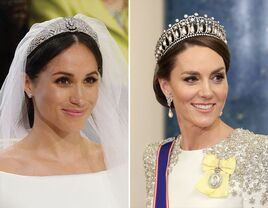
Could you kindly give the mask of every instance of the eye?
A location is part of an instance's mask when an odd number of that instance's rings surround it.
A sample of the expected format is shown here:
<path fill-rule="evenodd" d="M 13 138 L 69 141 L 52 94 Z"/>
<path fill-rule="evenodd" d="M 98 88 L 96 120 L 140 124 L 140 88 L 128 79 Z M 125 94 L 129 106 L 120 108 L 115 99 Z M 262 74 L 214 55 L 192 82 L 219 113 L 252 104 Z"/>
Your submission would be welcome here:
<path fill-rule="evenodd" d="M 194 76 L 189 76 L 183 79 L 184 81 L 189 83 L 193 83 L 197 81 L 198 81 L 198 77 Z"/>
<path fill-rule="evenodd" d="M 225 77 L 224 73 L 218 73 L 214 75 L 212 79 L 217 82 L 220 82 L 225 79 Z"/>
<path fill-rule="evenodd" d="M 98 78 L 91 76 L 92 77 L 87 77 L 84 81 L 84 83 L 88 84 L 92 84 L 98 81 Z"/>
<path fill-rule="evenodd" d="M 67 77 L 61 77 L 57 79 L 56 79 L 55 83 L 59 85 L 67 85 L 71 84 L 71 80 Z"/>

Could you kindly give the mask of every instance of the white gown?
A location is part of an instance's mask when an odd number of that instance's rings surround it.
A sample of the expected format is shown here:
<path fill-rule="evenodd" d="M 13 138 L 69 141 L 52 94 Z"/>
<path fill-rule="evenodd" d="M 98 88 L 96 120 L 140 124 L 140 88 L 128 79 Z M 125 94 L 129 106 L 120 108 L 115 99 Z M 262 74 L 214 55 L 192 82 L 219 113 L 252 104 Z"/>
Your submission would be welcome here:
<path fill-rule="evenodd" d="M 255 134 L 247 130 L 239 129 L 235 129 L 231 135 L 217 144 L 202 150 L 185 151 L 180 148 L 179 139 L 172 138 L 148 145 L 144 154 L 144 163 L 146 180 L 147 196 L 146 208 L 152 208 L 154 207 L 157 173 L 156 169 L 157 165 L 158 151 L 160 146 L 172 141 L 176 141 L 171 151 L 167 174 L 167 177 L 160 180 L 168 179 L 167 193 L 169 208 L 268 208 L 268 136 Z M 203 168 L 203 159 L 208 155 L 213 155 L 222 160 L 226 160 L 232 157 L 236 160 L 234 171 L 229 177 L 228 186 L 228 192 L 226 196 L 225 195 L 214 197 L 205 194 L 197 189 L 196 186 L 204 175 Z"/>
<path fill-rule="evenodd" d="M 201 165 L 204 155 L 202 150 L 185 151 L 181 150 L 179 161 L 173 168 L 172 172 L 169 175 L 168 185 L 169 201 L 169 207 L 172 208 L 234 208 L 242 208 L 243 206 L 242 198 L 229 196 L 222 198 L 210 198 L 205 195 L 200 193 L 194 188 L 197 183 L 203 175 Z"/>
<path fill-rule="evenodd" d="M 108 178 L 107 171 L 100 171 L 102 172 L 83 174 L 55 176 L 23 176 L 4 172 L 0 172 L 0 207 L 3 208 L 96 208 L 117 208 L 112 193 Z"/>

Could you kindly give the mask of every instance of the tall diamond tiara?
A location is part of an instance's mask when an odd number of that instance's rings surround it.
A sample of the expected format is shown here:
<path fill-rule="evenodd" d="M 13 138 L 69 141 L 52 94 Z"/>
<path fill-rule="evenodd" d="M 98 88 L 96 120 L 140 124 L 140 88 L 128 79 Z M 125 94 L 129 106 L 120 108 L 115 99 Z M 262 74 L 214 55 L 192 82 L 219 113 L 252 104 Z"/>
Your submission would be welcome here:
<path fill-rule="evenodd" d="M 31 42 L 27 51 L 27 56 L 31 53 L 41 44 L 54 36 L 67 32 L 81 32 L 86 34 L 93 38 L 96 42 L 98 45 L 98 38 L 96 32 L 84 21 L 78 18 L 72 17 L 65 17 L 60 19 L 59 19 L 49 25 L 36 36 Z"/>
<path fill-rule="evenodd" d="M 209 36 L 214 37 L 221 40 L 227 45 L 226 34 L 223 25 L 220 25 L 219 21 L 215 21 L 213 17 L 209 17 L 205 14 L 204 16 L 199 16 L 198 13 L 194 13 L 194 15 L 184 15 L 184 18 L 180 20 L 176 19 L 176 21 L 173 25 L 169 24 L 169 28 L 163 32 L 157 43 L 155 51 L 155 57 L 158 62 L 165 53 L 175 45 L 181 41 L 188 38 L 198 36 Z"/>

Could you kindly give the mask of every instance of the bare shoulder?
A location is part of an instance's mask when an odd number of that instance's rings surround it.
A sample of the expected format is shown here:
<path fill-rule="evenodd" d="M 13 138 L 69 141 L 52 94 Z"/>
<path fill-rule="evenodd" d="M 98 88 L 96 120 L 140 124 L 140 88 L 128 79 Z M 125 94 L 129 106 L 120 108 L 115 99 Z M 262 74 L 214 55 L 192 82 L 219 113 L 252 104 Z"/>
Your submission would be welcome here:
<path fill-rule="evenodd" d="M 23 156 L 21 150 L 15 145 L 12 146 L 4 150 L 1 150 L 0 153 L 0 171 L 13 173 L 17 172 L 17 170 L 21 169 L 24 165 Z"/>
<path fill-rule="evenodd" d="M 87 150 L 88 157 L 94 159 L 96 161 L 100 161 L 98 162 L 104 163 L 104 154 L 102 145 L 91 140 L 87 139 L 84 140 L 86 140 Z"/>
<path fill-rule="evenodd" d="M 103 152 L 103 150 L 102 145 L 91 140 L 87 139 L 85 139 L 86 141 L 87 149 L 91 151 L 90 152 L 94 153 L 95 154 L 102 154 Z"/>

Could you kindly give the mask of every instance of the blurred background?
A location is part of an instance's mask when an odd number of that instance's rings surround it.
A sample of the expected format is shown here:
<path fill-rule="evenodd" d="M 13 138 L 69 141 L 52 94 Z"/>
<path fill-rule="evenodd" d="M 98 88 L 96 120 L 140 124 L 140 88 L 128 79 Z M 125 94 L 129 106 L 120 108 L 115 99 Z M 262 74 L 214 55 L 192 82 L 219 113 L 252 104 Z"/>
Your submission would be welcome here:
<path fill-rule="evenodd" d="M 268 28 L 268 1 L 264 0 L 253 1 L 249 0 L 243 0 L 239 1 L 231 0 L 189 0 L 185 1 L 171 0 L 166 0 L 165 25 L 174 23 L 175 18 L 180 18 L 185 14 L 192 14 L 197 11 L 200 15 L 207 14 L 214 17 L 223 24 L 227 32 L 228 43 L 231 53 L 231 62 L 230 69 L 228 73 L 229 89 L 229 95 L 221 118 L 234 128 L 245 128 L 255 132 L 255 133 L 268 134 L 268 127 L 267 123 L 268 115 Z M 177 123 L 174 118 L 172 121 L 166 119 L 167 127 L 165 133 L 168 137 L 178 134 Z"/>
<path fill-rule="evenodd" d="M 131 16 L 130 18 L 131 32 L 130 43 L 131 65 L 130 69 L 131 75 L 131 181 L 131 208 L 140 208 L 145 207 L 145 177 L 144 177 L 142 156 L 145 146 L 149 143 L 154 142 L 166 137 L 175 136 L 179 133 L 178 126 L 176 118 L 172 119 L 168 118 L 166 109 L 162 108 L 155 99 L 152 87 L 152 81 L 155 64 L 154 54 L 154 50 L 156 43 L 162 32 L 169 24 L 174 24 L 176 18 L 181 19 L 184 14 L 193 14 L 195 11 L 201 15 L 207 14 L 218 20 L 224 25 L 227 32 L 228 44 L 231 51 L 231 65 L 228 73 L 229 89 L 229 95 L 223 112 L 222 119 L 234 128 L 243 128 L 248 129 L 257 133 L 268 134 L 268 58 L 268 1 L 264 0 L 253 1 L 251 0 L 187 0 L 149 0 L 145 1 L 139 0 L 131 0 L 130 5 Z"/>
<path fill-rule="evenodd" d="M 163 29 L 164 17 L 164 0 L 131 0 L 130 3 L 130 58 L 130 86 L 131 84 L 130 93 L 131 104 L 130 109 L 131 120 L 130 124 L 131 164 L 131 178 L 130 182 L 131 192 L 130 199 L 132 208 L 145 208 L 145 198 L 146 194 L 145 189 L 145 177 L 142 158 L 145 146 L 150 143 L 157 141 L 164 138 L 164 109 L 157 102 L 154 95 L 152 83 L 155 65 L 154 52 L 156 43 Z"/>
<path fill-rule="evenodd" d="M 0 38 L 1 42 L 0 53 L 0 87 L 1 87 L 8 72 L 16 47 L 21 39 L 22 39 L 29 29 L 34 23 L 42 22 L 48 20 L 58 17 L 65 16 L 73 16 L 78 13 L 80 13 L 100 20 L 104 23 L 119 46 L 127 62 L 128 59 L 128 0 L 0 0 Z"/>

